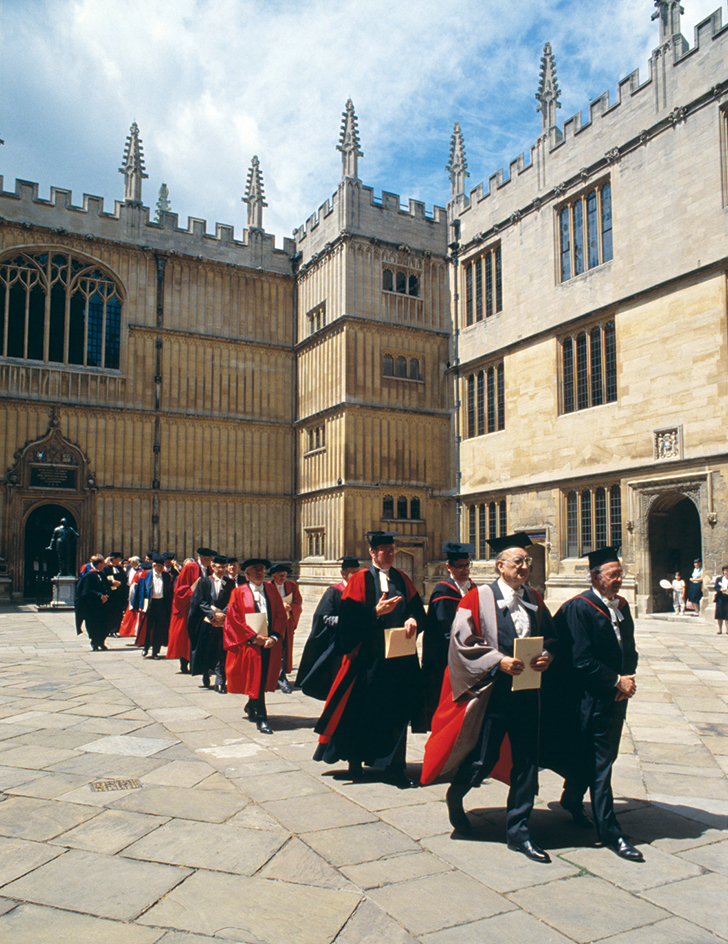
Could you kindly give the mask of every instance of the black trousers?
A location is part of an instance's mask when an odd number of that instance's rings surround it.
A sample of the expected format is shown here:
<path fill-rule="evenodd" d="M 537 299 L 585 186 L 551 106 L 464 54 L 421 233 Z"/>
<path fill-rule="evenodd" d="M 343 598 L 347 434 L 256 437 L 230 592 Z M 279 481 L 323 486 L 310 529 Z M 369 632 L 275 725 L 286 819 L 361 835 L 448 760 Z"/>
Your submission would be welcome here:
<path fill-rule="evenodd" d="M 166 644 L 168 629 L 168 610 L 162 598 L 157 599 L 151 598 L 149 602 L 146 614 L 146 632 L 144 648 L 145 653 L 151 646 L 153 655 L 158 655 L 161 646 Z"/>
<path fill-rule="evenodd" d="M 606 844 L 613 844 L 624 835 L 618 824 L 614 811 L 613 796 L 611 780 L 613 765 L 617 758 L 622 730 L 626 714 L 627 700 L 618 702 L 610 701 L 595 701 L 585 733 L 585 747 L 589 761 L 591 803 L 595 824 L 600 840 Z"/>
<path fill-rule="evenodd" d="M 256 698 L 250 698 L 249 703 L 250 707 L 255 709 L 258 720 L 267 720 L 267 710 L 265 702 L 265 689 L 270 659 L 270 650 L 264 647 L 260 647 L 261 663 L 261 674 L 259 691 Z"/>
<path fill-rule="evenodd" d="M 507 838 L 509 843 L 521 842 L 529 838 L 528 823 L 538 788 L 539 702 L 539 692 L 532 690 L 512 692 L 511 687 L 511 676 L 500 672 L 496 678 L 488 705 L 479 742 L 457 771 L 452 783 L 459 785 L 464 792 L 478 786 L 490 775 L 498 760 L 503 739 L 507 733 L 511 747 L 512 761 L 506 818 Z"/>

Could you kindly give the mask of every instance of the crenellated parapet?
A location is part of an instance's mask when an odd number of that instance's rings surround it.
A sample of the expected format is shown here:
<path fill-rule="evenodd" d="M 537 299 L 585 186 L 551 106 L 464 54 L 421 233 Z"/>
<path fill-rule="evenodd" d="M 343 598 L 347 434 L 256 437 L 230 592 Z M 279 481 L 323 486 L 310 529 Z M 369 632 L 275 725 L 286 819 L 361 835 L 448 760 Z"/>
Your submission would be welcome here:
<path fill-rule="evenodd" d="M 625 154 L 674 128 L 679 122 L 689 122 L 692 114 L 716 99 L 728 99 L 728 26 L 722 25 L 722 10 L 718 9 L 695 27 L 694 44 L 690 47 L 679 32 L 670 33 L 679 26 L 679 3 L 656 3 L 661 21 L 660 44 L 649 59 L 649 74 L 643 82 L 637 69 L 618 81 L 616 100 L 612 101 L 608 90 L 590 102 L 586 121 L 580 111 L 565 120 L 561 128 L 543 118 L 542 132 L 525 156 L 523 152 L 510 162 L 507 175 L 502 167 L 488 177 L 487 184 L 481 182 L 449 209 L 462 220 L 462 243 L 489 238 L 551 200 L 559 199 L 577 184 L 605 171 Z M 552 99 L 556 102 L 555 69 L 551 47 L 547 44 L 542 62 L 542 84 L 553 75 Z M 541 89 L 538 97 L 544 109 L 545 90 Z M 705 76 L 713 76 L 709 86 Z"/>
<path fill-rule="evenodd" d="M 407 206 L 403 206 L 399 195 L 384 191 L 378 199 L 372 188 L 364 186 L 358 181 L 347 179 L 342 182 L 335 193 L 293 233 L 297 252 L 301 254 L 301 265 L 306 265 L 342 235 L 376 237 L 383 242 L 407 246 L 414 250 L 445 255 L 447 242 L 447 214 L 445 209 L 435 206 L 429 214 L 424 203 L 409 199 Z"/>
<path fill-rule="evenodd" d="M 205 219 L 188 218 L 187 228 L 180 227 L 178 214 L 165 211 L 159 212 L 159 222 L 152 220 L 150 208 L 133 202 L 114 201 L 114 211 L 105 210 L 103 197 L 84 194 L 81 205 L 74 205 L 72 191 L 51 186 L 48 199 L 40 197 L 38 183 L 16 179 L 14 191 L 6 191 L 0 175 L 0 220 L 17 223 L 21 225 L 42 227 L 59 234 L 70 234 L 91 239 L 104 239 L 168 253 L 175 252 L 208 260 L 261 269 L 288 275 L 292 272 L 290 258 L 296 249 L 293 240 L 285 238 L 282 249 L 276 249 L 274 236 L 253 228 L 244 230 L 241 239 L 235 239 L 234 226 L 216 223 L 214 233 L 208 233 Z"/>

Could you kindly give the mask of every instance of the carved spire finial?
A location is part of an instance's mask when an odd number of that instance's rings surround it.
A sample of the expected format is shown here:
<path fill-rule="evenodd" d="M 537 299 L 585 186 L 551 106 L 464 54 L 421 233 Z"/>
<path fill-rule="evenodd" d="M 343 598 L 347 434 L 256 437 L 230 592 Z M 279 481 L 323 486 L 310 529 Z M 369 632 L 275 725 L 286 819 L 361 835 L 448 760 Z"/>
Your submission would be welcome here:
<path fill-rule="evenodd" d="M 540 80 L 539 89 L 535 96 L 539 104 L 537 111 L 542 113 L 542 132 L 544 133 L 556 125 L 556 109 L 562 107 L 559 98 L 561 92 L 558 84 L 555 61 L 550 42 L 545 42 L 544 51 L 541 61 Z"/>
<path fill-rule="evenodd" d="M 124 199 L 127 204 L 142 204 L 142 179 L 148 179 L 148 174 L 145 173 L 144 158 L 138 125 L 134 122 L 131 127 L 126 142 L 122 166 L 118 169 L 125 177 L 125 190 Z"/>
<path fill-rule="evenodd" d="M 262 176 L 259 166 L 259 160 L 257 156 L 253 156 L 250 168 L 248 172 L 246 194 L 241 200 L 247 204 L 247 225 L 249 229 L 263 229 L 263 208 L 268 206 L 264 199 L 264 188 Z"/>
<path fill-rule="evenodd" d="M 451 140 L 449 162 L 446 168 L 449 174 L 451 186 L 451 199 L 454 200 L 465 194 L 465 178 L 469 176 L 463 138 L 459 123 L 456 120 Z"/>
<path fill-rule="evenodd" d="M 651 20 L 660 19 L 660 46 L 670 42 L 674 36 L 681 36 L 681 16 L 684 12 L 684 8 L 680 4 L 679 0 L 653 0 L 657 9 L 653 12 Z"/>
<path fill-rule="evenodd" d="M 158 199 L 156 204 L 155 217 L 155 222 L 161 222 L 163 212 L 171 212 L 171 203 L 169 199 L 169 191 L 167 185 L 163 182 L 159 188 Z"/>
<path fill-rule="evenodd" d="M 342 117 L 342 124 L 339 144 L 337 148 L 342 154 L 342 178 L 358 178 L 358 157 L 364 156 L 361 152 L 357 120 L 352 100 L 348 98 Z"/>

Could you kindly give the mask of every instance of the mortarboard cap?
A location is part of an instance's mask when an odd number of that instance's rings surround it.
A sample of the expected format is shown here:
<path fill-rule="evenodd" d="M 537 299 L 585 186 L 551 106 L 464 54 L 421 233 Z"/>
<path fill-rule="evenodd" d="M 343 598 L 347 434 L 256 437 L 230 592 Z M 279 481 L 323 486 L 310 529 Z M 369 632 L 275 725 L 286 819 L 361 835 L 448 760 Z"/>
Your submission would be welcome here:
<path fill-rule="evenodd" d="M 231 556 L 227 557 L 227 563 L 230 564 L 234 563 L 238 563 L 238 558 L 234 556 L 229 557 Z"/>
<path fill-rule="evenodd" d="M 394 543 L 394 539 L 400 532 L 370 531 L 372 532 L 367 532 L 366 537 L 371 548 Z"/>
<path fill-rule="evenodd" d="M 206 547 L 200 547 L 196 550 L 198 555 L 204 557 L 212 557 L 216 556 L 217 552 L 216 551 Z"/>
<path fill-rule="evenodd" d="M 518 532 L 513 534 L 488 539 L 487 542 L 493 551 L 497 554 L 499 554 L 509 548 L 520 548 L 525 549 L 531 546 L 533 543 L 527 533 L 523 532 Z"/>
<path fill-rule="evenodd" d="M 443 552 L 447 555 L 448 561 L 453 561 L 473 556 L 475 549 L 473 544 L 448 541 L 443 543 Z"/>
<path fill-rule="evenodd" d="M 361 567 L 360 562 L 358 558 L 352 557 L 343 557 L 341 560 L 341 568 L 344 569 L 350 568 L 352 569 L 356 568 L 357 569 Z"/>
<path fill-rule="evenodd" d="M 611 546 L 607 546 L 591 552 L 587 555 L 589 562 L 589 566 L 590 570 L 609 562 L 619 562 L 618 548 Z"/>
<path fill-rule="evenodd" d="M 163 556 L 156 552 L 152 552 L 148 555 L 152 563 L 159 564 L 163 564 L 164 560 Z"/>
<path fill-rule="evenodd" d="M 152 566 L 152 562 L 150 561 L 146 561 L 145 559 L 145 561 L 141 563 L 141 569 L 146 571 L 150 570 Z"/>
<path fill-rule="evenodd" d="M 123 556 L 121 552 L 119 551 L 113 551 L 108 555 L 110 559 L 117 558 L 122 558 Z"/>
<path fill-rule="evenodd" d="M 240 568 L 244 571 L 252 566 L 261 565 L 265 566 L 267 568 L 271 568 L 271 563 L 269 560 L 261 558 L 251 558 L 243 561 Z"/>
<path fill-rule="evenodd" d="M 176 556 L 174 552 L 166 551 L 167 552 L 163 552 L 162 557 L 165 561 L 170 561 L 174 560 Z"/>
<path fill-rule="evenodd" d="M 228 562 L 228 558 L 224 556 L 217 555 L 213 557 L 213 563 L 220 565 L 226 565 Z"/>

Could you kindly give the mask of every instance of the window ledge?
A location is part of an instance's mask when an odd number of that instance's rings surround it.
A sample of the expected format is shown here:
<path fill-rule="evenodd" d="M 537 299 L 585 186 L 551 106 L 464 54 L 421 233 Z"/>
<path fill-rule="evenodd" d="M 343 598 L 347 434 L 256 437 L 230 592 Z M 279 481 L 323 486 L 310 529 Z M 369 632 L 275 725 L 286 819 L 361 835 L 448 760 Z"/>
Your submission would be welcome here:
<path fill-rule="evenodd" d="M 387 380 L 402 381 L 410 383 L 417 383 L 424 384 L 425 382 L 423 378 L 419 378 L 399 377 L 395 375 L 386 374 L 382 374 L 382 378 Z"/>
<path fill-rule="evenodd" d="M 610 267 L 614 261 L 613 259 L 606 261 L 579 274 L 573 276 L 568 279 L 557 282 L 557 287 L 571 285 L 589 278 L 599 272 L 601 272 Z"/>
<path fill-rule="evenodd" d="M 326 452 L 327 446 L 322 446 L 312 450 L 308 450 L 303 454 L 305 459 L 312 456 Z"/>

